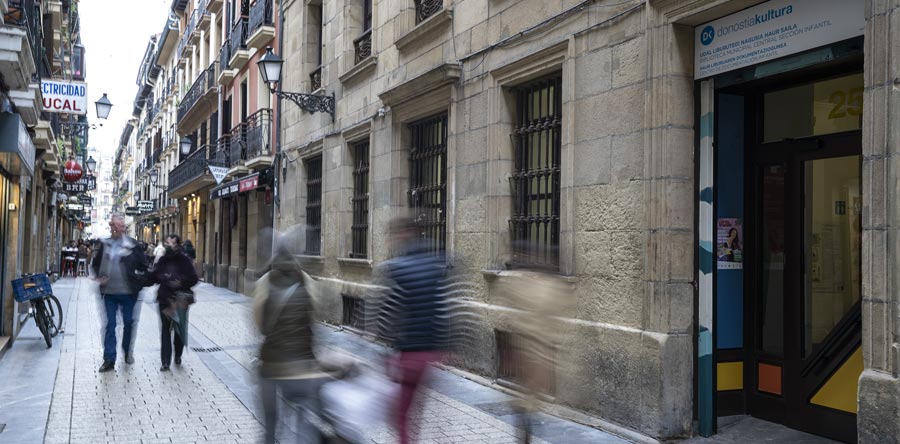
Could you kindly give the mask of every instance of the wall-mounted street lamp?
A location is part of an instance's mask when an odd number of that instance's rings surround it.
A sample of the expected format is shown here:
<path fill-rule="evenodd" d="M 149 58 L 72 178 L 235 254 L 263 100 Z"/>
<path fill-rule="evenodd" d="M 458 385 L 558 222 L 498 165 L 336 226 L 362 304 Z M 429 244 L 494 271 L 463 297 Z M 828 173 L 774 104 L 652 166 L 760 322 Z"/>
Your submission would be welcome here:
<path fill-rule="evenodd" d="M 156 168 L 149 170 L 148 177 L 151 185 L 155 187 L 164 191 L 167 191 L 167 187 L 163 186 L 157 185 L 159 178 L 159 172 Z"/>
<path fill-rule="evenodd" d="M 111 112 L 112 104 L 108 98 L 105 92 L 100 99 L 95 102 L 97 118 L 106 120 Z"/>
<path fill-rule="evenodd" d="M 193 145 L 191 138 L 188 136 L 184 136 L 181 138 L 180 145 L 180 151 L 182 155 L 186 155 L 189 154 Z"/>
<path fill-rule="evenodd" d="M 94 172 L 97 165 L 96 159 L 95 161 L 92 156 L 84 163 L 88 172 Z"/>
<path fill-rule="evenodd" d="M 286 98 L 292 101 L 300 108 L 310 113 L 321 112 L 325 112 L 332 116 L 332 122 L 335 117 L 335 98 L 333 93 L 330 95 L 320 95 L 280 91 L 276 88 L 281 79 L 283 60 L 273 52 L 273 47 L 267 47 L 265 55 L 257 62 L 262 79 L 269 87 L 270 91 L 280 97 Z"/>

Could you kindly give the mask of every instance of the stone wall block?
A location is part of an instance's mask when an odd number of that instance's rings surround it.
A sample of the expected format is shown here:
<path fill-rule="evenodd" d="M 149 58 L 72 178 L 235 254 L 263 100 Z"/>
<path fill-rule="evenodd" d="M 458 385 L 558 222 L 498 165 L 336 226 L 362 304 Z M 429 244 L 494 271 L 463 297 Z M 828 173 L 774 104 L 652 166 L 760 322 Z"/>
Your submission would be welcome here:
<path fill-rule="evenodd" d="M 591 231 L 587 232 L 574 232 L 575 259 L 575 273 L 579 276 L 598 276 L 608 277 L 612 276 L 611 259 L 611 233 L 604 231 Z M 593 297 L 597 295 L 592 291 L 585 295 L 587 297 Z"/>
<path fill-rule="evenodd" d="M 611 144 L 611 137 L 605 137 L 598 139 L 579 142 L 575 145 L 575 162 L 574 181 L 576 186 L 607 184 L 610 182 L 610 172 L 613 161 L 611 153 L 612 149 Z"/>
<path fill-rule="evenodd" d="M 863 355 L 865 368 L 883 371 L 890 371 L 890 355 L 891 333 L 889 327 L 891 312 L 891 306 L 885 302 L 865 300 L 862 304 L 863 332 L 862 330 L 863 344 Z"/>
<path fill-rule="evenodd" d="M 860 377 L 858 394 L 859 408 L 857 418 L 860 444 L 900 444 L 900 379 L 894 378 L 887 374 L 872 370 L 865 370 Z"/>
<path fill-rule="evenodd" d="M 627 182 L 636 180 L 642 177 L 644 166 L 644 144 L 645 134 L 640 131 L 631 133 L 613 136 L 611 140 L 612 159 L 611 166 L 611 182 Z"/>
<path fill-rule="evenodd" d="M 598 118 L 586 119 L 580 119 L 575 122 L 575 141 L 589 140 L 602 136 L 631 133 L 642 128 L 643 122 L 640 111 L 644 109 L 644 89 L 642 83 L 612 90 L 576 101 L 575 106 L 575 113 L 579 116 L 598 116 Z"/>
<path fill-rule="evenodd" d="M 646 333 L 641 335 L 644 366 L 641 367 L 640 395 L 641 401 L 640 431 L 657 438 L 690 437 L 692 421 L 692 403 L 684 401 L 692 399 L 693 387 L 693 344 L 691 335 L 669 335 Z"/>
<path fill-rule="evenodd" d="M 862 266 L 863 270 L 862 289 L 862 296 L 867 299 L 883 302 L 887 302 L 891 299 L 891 295 L 887 293 L 888 275 L 889 271 L 886 266 L 886 252 L 884 246 L 887 245 L 887 232 L 883 230 L 864 230 L 862 234 Z"/>
<path fill-rule="evenodd" d="M 612 86 L 615 88 L 641 82 L 646 78 L 646 59 L 645 40 L 641 37 L 637 37 L 616 45 L 612 49 L 612 57 L 611 61 L 612 75 Z"/>
<path fill-rule="evenodd" d="M 484 232 L 488 230 L 486 219 L 485 199 L 482 197 L 467 199 L 462 198 L 456 201 L 456 210 L 457 214 L 456 221 L 456 232 L 460 233 L 464 232 L 469 233 Z"/>
<path fill-rule="evenodd" d="M 579 99 L 595 95 L 601 92 L 609 90 L 612 85 L 612 74 L 611 70 L 612 62 L 612 51 L 608 48 L 602 48 L 602 49 L 584 54 L 575 60 L 575 98 Z"/>
<path fill-rule="evenodd" d="M 456 145 L 457 159 L 457 165 L 471 165 L 483 162 L 486 160 L 488 148 L 488 128 L 481 128 L 463 132 L 457 136 L 462 139 L 462 143 Z"/>
<path fill-rule="evenodd" d="M 462 199 L 481 196 L 485 196 L 487 187 L 486 181 L 487 167 L 486 163 L 479 164 L 460 166 L 456 168 L 456 176 L 459 181 L 455 188 L 457 192 L 455 198 Z"/>
<path fill-rule="evenodd" d="M 669 228 L 688 230 L 693 229 L 694 199 L 694 183 L 686 179 L 678 180 L 666 180 L 665 185 L 666 199 L 665 203 L 666 207 L 665 221 L 660 221 Z"/>

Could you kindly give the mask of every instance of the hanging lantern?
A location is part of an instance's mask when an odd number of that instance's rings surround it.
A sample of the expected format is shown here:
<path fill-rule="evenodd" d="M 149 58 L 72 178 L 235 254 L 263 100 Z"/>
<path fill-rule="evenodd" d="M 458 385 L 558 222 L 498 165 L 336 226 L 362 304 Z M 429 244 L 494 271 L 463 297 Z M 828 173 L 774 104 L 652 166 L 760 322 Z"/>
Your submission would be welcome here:
<path fill-rule="evenodd" d="M 83 174 L 83 170 L 80 164 L 77 163 L 74 159 L 70 159 L 65 163 L 63 172 L 64 178 L 67 182 L 75 182 L 82 178 Z"/>

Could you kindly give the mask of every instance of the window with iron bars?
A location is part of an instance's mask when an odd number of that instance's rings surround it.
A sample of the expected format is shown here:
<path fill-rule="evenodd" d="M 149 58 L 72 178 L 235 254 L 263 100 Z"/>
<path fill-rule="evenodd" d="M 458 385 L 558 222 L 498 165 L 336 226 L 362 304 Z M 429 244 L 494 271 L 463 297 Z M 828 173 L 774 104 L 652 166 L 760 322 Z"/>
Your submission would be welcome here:
<path fill-rule="evenodd" d="M 369 169 L 369 141 L 357 143 L 352 146 L 354 166 L 353 175 L 352 220 L 351 232 L 352 236 L 352 249 L 350 253 L 350 258 L 367 258 L 368 214 L 369 193 L 368 189 Z"/>
<path fill-rule="evenodd" d="M 445 251 L 446 245 L 446 180 L 447 146 L 447 115 L 443 114 L 408 124 L 411 135 L 410 164 L 410 204 L 414 212 L 413 216 L 421 229 L 424 239 L 428 241 L 433 252 Z"/>
<path fill-rule="evenodd" d="M 443 0 L 415 0 L 416 18 L 416 24 L 421 23 L 436 13 L 443 9 Z"/>
<path fill-rule="evenodd" d="M 306 213 L 306 234 L 305 253 L 311 255 L 317 255 L 321 254 L 321 226 L 322 174 L 322 155 L 310 159 L 305 162 L 307 178 L 306 183 L 307 188 Z"/>
<path fill-rule="evenodd" d="M 510 179 L 513 191 L 513 214 L 509 222 L 514 251 L 511 266 L 523 265 L 554 269 L 558 269 L 559 259 L 560 219 L 560 178 L 562 86 L 561 74 L 553 76 L 514 89 L 516 104 L 516 126 L 511 136 L 514 143 L 514 171 Z"/>

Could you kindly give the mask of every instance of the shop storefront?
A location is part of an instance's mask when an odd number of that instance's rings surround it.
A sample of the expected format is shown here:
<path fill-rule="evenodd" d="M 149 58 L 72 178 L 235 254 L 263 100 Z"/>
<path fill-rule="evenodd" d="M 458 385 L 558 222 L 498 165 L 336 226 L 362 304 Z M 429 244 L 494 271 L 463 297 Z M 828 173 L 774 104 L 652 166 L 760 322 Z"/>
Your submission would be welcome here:
<path fill-rule="evenodd" d="M 746 414 L 845 442 L 857 442 L 858 381 L 863 370 L 861 297 L 862 291 L 863 213 L 864 1 L 772 0 L 695 27 L 695 75 L 699 115 L 698 184 L 699 269 L 698 408 L 701 434 L 714 433 L 716 417 Z"/>

